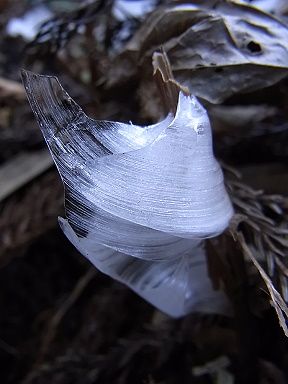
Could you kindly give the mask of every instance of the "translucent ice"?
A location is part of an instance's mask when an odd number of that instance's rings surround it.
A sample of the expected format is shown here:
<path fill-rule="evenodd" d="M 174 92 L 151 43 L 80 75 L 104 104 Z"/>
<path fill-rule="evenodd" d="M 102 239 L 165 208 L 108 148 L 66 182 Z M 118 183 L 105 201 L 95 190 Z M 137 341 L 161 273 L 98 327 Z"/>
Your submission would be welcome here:
<path fill-rule="evenodd" d="M 226 302 L 223 293 L 214 291 L 208 276 L 203 239 L 217 235 L 225 230 L 233 213 L 232 206 L 224 186 L 222 170 L 213 155 L 210 123 L 206 112 L 197 99 L 180 94 L 176 116 L 169 115 L 160 123 L 144 127 L 128 124 L 90 119 L 63 89 L 56 78 L 23 72 L 23 80 L 30 103 L 63 181 L 65 190 L 66 219 L 60 219 L 61 228 L 72 243 L 84 255 L 101 271 L 126 284 L 148 301 L 166 313 L 178 317 L 192 311 L 223 312 Z"/>

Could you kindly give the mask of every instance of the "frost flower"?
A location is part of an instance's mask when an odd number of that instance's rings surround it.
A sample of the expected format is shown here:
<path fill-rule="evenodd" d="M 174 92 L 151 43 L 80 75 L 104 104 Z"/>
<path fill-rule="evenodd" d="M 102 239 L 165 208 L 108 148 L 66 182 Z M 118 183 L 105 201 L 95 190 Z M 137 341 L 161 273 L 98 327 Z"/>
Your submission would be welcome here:
<path fill-rule="evenodd" d="M 208 275 L 203 239 L 218 235 L 225 230 L 233 213 L 231 203 L 224 186 L 222 170 L 213 155 L 210 123 L 206 112 L 195 97 L 179 95 L 176 117 L 169 115 L 161 123 L 143 127 L 118 122 L 98 121 L 89 118 L 64 90 L 55 77 L 37 75 L 23 71 L 23 80 L 30 103 L 62 179 L 65 190 L 66 219 L 59 219 L 62 230 L 75 247 L 101 271 L 124 283 L 159 309 L 174 317 L 182 316 L 192 311 L 222 312 L 226 303 L 224 293 L 214 291 Z"/>

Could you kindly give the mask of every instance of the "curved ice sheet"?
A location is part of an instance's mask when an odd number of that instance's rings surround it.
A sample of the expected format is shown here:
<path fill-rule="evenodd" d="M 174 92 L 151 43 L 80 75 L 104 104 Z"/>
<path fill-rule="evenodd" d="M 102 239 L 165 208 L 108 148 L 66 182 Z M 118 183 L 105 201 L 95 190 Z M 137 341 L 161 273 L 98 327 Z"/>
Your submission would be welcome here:
<path fill-rule="evenodd" d="M 23 80 L 29 100 L 64 184 L 65 196 L 66 220 L 60 219 L 62 230 L 70 240 L 98 269 L 131 287 L 137 293 L 163 311 L 175 317 L 197 310 L 207 312 L 223 312 L 224 304 L 223 293 L 213 291 L 208 274 L 202 239 L 220 234 L 226 227 L 234 211 L 224 186 L 222 170 L 213 155 L 210 123 L 205 110 L 195 98 L 180 94 L 176 116 L 169 115 L 160 123 L 143 127 L 118 122 L 98 121 L 89 118 L 64 90 L 55 77 L 37 75 L 23 71 Z"/>
<path fill-rule="evenodd" d="M 205 259 L 205 253 L 202 241 L 195 241 L 189 251 L 183 253 L 179 260 L 169 261 L 144 261 L 112 250 L 99 244 L 95 243 L 93 239 L 85 238 L 78 238 L 67 220 L 59 219 L 60 225 L 63 231 L 67 237 L 78 250 L 84 255 L 102 272 L 125 284 L 142 297 L 153 305 L 169 315 L 173 317 L 180 317 L 191 312 L 213 313 L 230 314 L 230 308 L 224 293 L 213 289 L 210 278 L 208 276 L 207 267 Z"/>

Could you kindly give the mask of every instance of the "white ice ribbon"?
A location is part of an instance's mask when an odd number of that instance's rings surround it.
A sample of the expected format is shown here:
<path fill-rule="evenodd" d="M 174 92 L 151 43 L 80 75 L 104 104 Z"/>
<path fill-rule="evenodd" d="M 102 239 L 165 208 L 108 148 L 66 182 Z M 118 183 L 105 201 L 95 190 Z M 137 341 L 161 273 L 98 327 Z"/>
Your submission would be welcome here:
<path fill-rule="evenodd" d="M 160 123 L 144 127 L 116 122 L 94 120 L 88 117 L 63 89 L 55 77 L 37 75 L 24 71 L 23 80 L 29 100 L 62 179 L 65 187 L 65 203 L 67 219 L 59 219 L 61 227 L 68 238 L 82 254 L 86 256 L 99 270 L 126 284 L 148 301 L 171 316 L 178 317 L 192 311 L 223 312 L 227 304 L 223 293 L 213 290 L 208 274 L 203 239 L 218 235 L 225 230 L 233 213 L 233 209 L 225 188 L 221 169 L 213 154 L 210 122 L 206 112 L 195 97 L 184 96 L 180 92 L 176 116 L 169 115 Z"/>

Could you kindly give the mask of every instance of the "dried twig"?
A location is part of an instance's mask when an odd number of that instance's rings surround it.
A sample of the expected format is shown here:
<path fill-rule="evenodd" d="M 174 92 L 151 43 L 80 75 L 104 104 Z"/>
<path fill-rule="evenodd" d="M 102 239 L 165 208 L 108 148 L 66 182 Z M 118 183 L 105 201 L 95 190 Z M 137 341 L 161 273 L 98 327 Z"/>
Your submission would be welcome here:
<path fill-rule="evenodd" d="M 167 112 L 171 112 L 175 113 L 178 102 L 178 96 L 180 90 L 186 95 L 190 95 L 189 89 L 178 82 L 174 78 L 168 56 L 163 49 L 161 52 L 154 52 L 152 57 L 153 73 L 162 98 L 164 104 Z"/>
<path fill-rule="evenodd" d="M 223 166 L 227 173 L 227 186 L 231 193 L 231 198 L 234 204 L 237 214 L 231 224 L 230 228 L 232 235 L 238 242 L 246 259 L 252 262 L 261 276 L 268 290 L 270 301 L 276 312 L 281 326 L 288 337 L 288 330 L 285 319 L 288 319 L 288 308 L 286 302 L 282 296 L 286 297 L 287 287 L 287 262 L 288 234 L 287 223 L 288 219 L 287 206 L 287 198 L 277 195 L 267 195 L 260 191 L 256 191 L 241 182 L 239 178 L 235 180 L 235 175 L 231 178 L 231 171 Z"/>
<path fill-rule="evenodd" d="M 61 305 L 58 309 L 54 314 L 52 318 L 49 322 L 46 330 L 44 336 L 37 360 L 37 364 L 41 363 L 52 342 L 55 337 L 58 328 L 62 320 L 66 314 L 79 298 L 87 286 L 97 273 L 96 269 L 94 267 L 90 267 L 86 273 L 78 280 L 78 282 L 65 301 Z"/>
<path fill-rule="evenodd" d="M 279 321 L 279 323 L 283 330 L 286 336 L 288 337 L 288 329 L 286 324 L 285 316 L 288 319 L 288 309 L 287 305 L 279 293 L 275 288 L 272 283 L 269 277 L 260 264 L 256 259 L 250 249 L 247 245 L 245 241 L 244 237 L 240 232 L 237 236 L 240 244 L 245 255 L 248 256 L 255 266 L 263 279 L 265 283 L 269 293 L 271 301 L 271 304 L 274 308 L 277 314 Z M 285 314 L 284 317 L 283 313 Z"/>
<path fill-rule="evenodd" d="M 80 279 L 65 301 L 61 305 L 58 309 L 54 314 L 49 322 L 45 331 L 41 346 L 34 365 L 28 374 L 22 384 L 28 383 L 32 380 L 37 373 L 37 369 L 43 361 L 48 350 L 56 335 L 59 326 L 63 319 L 66 314 L 76 302 L 80 297 L 87 286 L 97 273 L 96 269 L 94 267 L 90 267 Z"/>

